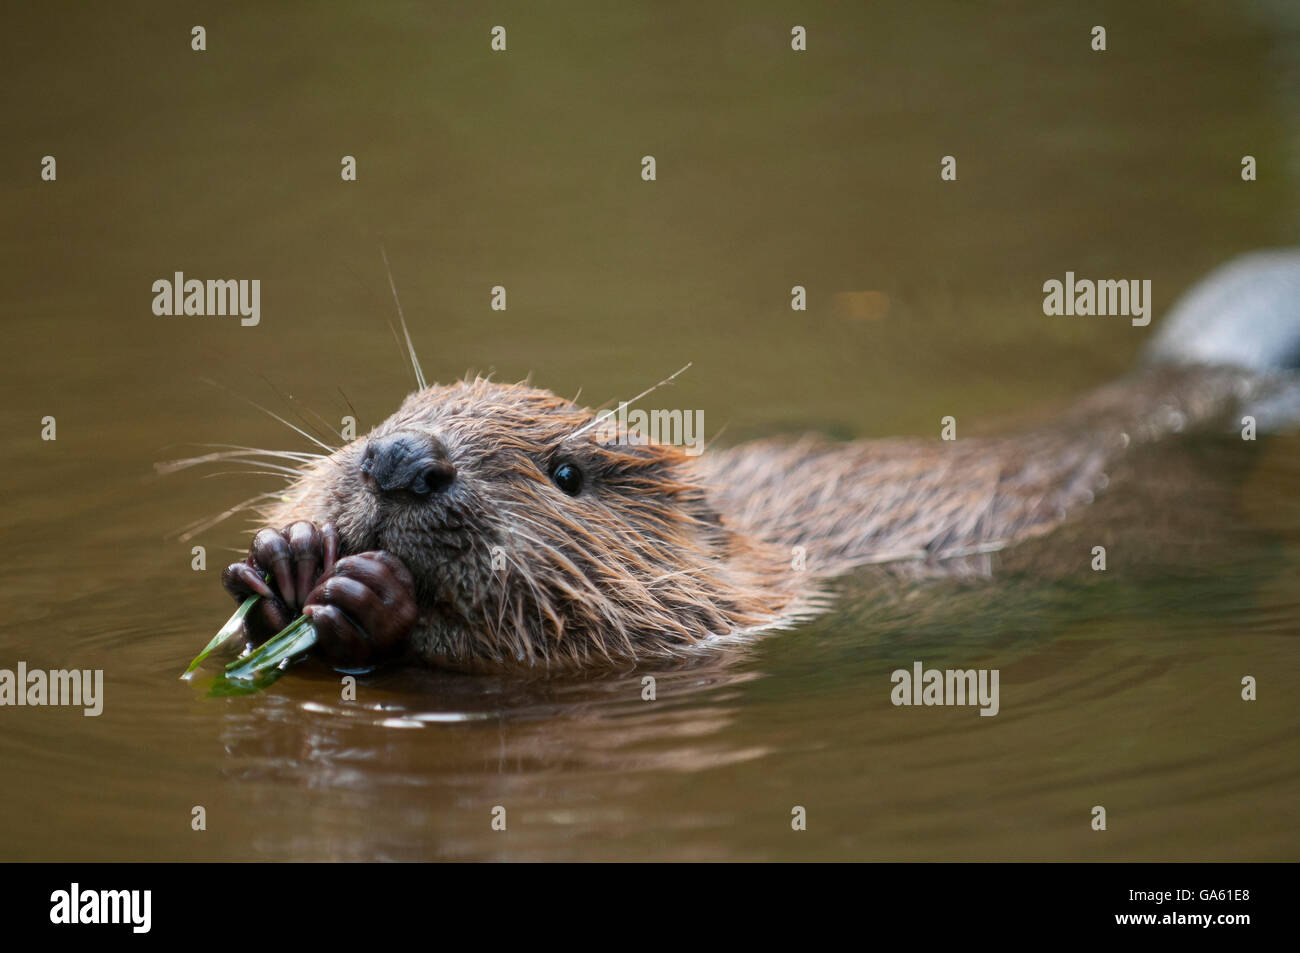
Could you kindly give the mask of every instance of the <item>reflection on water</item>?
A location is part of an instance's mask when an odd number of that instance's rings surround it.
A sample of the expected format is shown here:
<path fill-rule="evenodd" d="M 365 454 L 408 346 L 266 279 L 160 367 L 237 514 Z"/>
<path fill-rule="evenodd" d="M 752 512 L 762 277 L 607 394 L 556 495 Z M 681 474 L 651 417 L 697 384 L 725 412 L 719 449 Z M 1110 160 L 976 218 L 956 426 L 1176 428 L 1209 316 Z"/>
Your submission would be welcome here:
<path fill-rule="evenodd" d="M 1239 250 L 1295 242 L 1294 171 L 1278 160 L 1250 187 L 1234 178 L 1240 153 L 1283 154 L 1296 141 L 1290 88 L 1260 65 L 1300 61 L 1284 7 L 1251 17 L 1207 3 L 1103 11 L 1114 46 L 1091 58 L 1073 17 L 1034 5 L 988 12 L 955 2 L 807 11 L 811 50 L 802 61 L 784 56 L 788 12 L 778 5 L 601 7 L 578 33 L 526 4 L 510 13 L 512 52 L 485 63 L 486 30 L 465 10 L 432 18 L 403 7 L 336 8 L 308 17 L 255 8 L 218 15 L 204 60 L 146 7 L 126 7 L 111 27 L 73 9 L 18 12 L 0 55 L 21 94 L 9 121 L 0 305 L 6 334 L 0 666 L 104 668 L 106 710 L 0 709 L 0 858 L 33 858 L 1297 859 L 1300 439 L 1188 441 L 1143 455 L 1077 523 L 960 575 L 926 580 L 869 572 L 841 582 L 837 612 L 729 656 L 655 674 L 655 701 L 643 700 L 643 676 L 518 680 L 409 670 L 364 676 L 348 700 L 335 673 L 308 662 L 256 697 L 216 699 L 176 675 L 231 610 L 216 571 L 247 540 L 237 520 L 179 542 L 176 529 L 269 487 L 261 476 L 152 475 L 187 442 L 299 447 L 294 435 L 198 377 L 210 377 L 290 417 L 355 413 L 363 430 L 391 412 L 408 383 L 387 327 L 379 238 L 386 243 L 427 374 L 445 380 L 475 366 L 597 401 L 630 394 L 693 359 L 672 395 L 728 440 L 813 427 L 842 437 L 929 432 L 945 413 L 984 423 L 1014 411 L 1038 415 L 1124 369 L 1145 338 L 1125 323 L 1044 320 L 1040 284 L 1069 270 L 1150 277 L 1158 320 L 1177 290 Z M 150 283 L 175 272 L 262 279 L 261 326 L 152 317 Z M 1001 713 L 891 707 L 889 673 L 912 664 L 1001 670 Z M 59 154 L 59 182 L 40 184 L 30 167 L 47 150 Z M 960 179 L 942 192 L 937 158 L 957 153 Z M 358 182 L 336 180 L 339 154 L 358 154 Z M 1095 575 L 1078 556 L 1101 544 L 1111 565 Z M 809 312 L 789 312 L 791 285 L 810 288 Z M 639 158 L 658 154 L 659 181 L 639 182 Z M 509 311 L 488 310 L 488 288 L 509 286 Z M 35 440 L 43 416 L 58 417 L 58 441 Z M 1259 678 L 1259 701 L 1238 700 L 1243 675 Z M 1109 831 L 1090 831 L 1092 805 L 1107 805 Z M 790 830 L 792 806 L 808 809 L 808 831 Z M 207 570 L 191 570 L 193 543 L 206 546 Z M 194 806 L 206 808 L 207 830 L 190 829 Z"/>

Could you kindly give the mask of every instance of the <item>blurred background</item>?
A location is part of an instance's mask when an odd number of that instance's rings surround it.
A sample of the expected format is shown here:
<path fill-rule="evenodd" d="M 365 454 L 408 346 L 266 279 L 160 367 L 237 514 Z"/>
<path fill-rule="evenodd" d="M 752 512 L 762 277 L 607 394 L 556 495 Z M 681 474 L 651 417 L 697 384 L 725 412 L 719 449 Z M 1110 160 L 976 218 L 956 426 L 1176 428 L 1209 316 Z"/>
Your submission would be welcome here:
<path fill-rule="evenodd" d="M 815 428 L 841 438 L 935 433 L 945 413 L 980 428 L 1010 414 L 1044 414 L 1126 369 L 1175 296 L 1210 268 L 1244 250 L 1296 243 L 1300 157 L 1300 7 L 1286 3 L 925 3 L 414 3 L 25 5 L 6 10 L 0 40 L 3 116 L 0 308 L 4 339 L 0 666 L 105 668 L 106 711 L 0 710 L 0 855 L 6 859 L 337 858 L 1297 859 L 1297 747 L 1295 571 L 1300 547 L 1297 440 L 1190 443 L 1149 472 L 1205 475 L 1194 498 L 1154 499 L 1158 478 L 1089 517 L 1077 546 L 1130 529 L 1132 554 L 1105 578 L 1043 579 L 1011 566 L 990 585 L 910 589 L 861 579 L 837 616 L 767 640 L 724 670 L 666 676 L 655 707 L 639 701 L 639 679 L 528 684 L 393 672 L 366 679 L 357 702 L 340 702 L 335 676 L 307 665 L 255 699 L 214 700 L 174 677 L 231 610 L 218 574 L 251 529 L 239 516 L 185 542 L 176 531 L 274 485 L 273 478 L 191 471 L 158 479 L 153 463 L 199 452 L 196 442 L 310 449 L 240 395 L 289 418 L 305 405 L 335 423 L 355 407 L 361 433 L 392 412 L 413 381 L 391 332 L 384 245 L 426 376 L 445 381 L 476 370 L 598 403 L 632 395 L 692 360 L 663 405 L 703 409 L 708 434 L 722 442 Z M 887 672 L 912 661 L 1002 667 L 1003 715 L 892 709 Z M 1070 270 L 1082 277 L 1152 279 L 1156 323 L 1043 316 L 1041 284 Z M 261 279 L 261 320 L 154 316 L 152 282 L 185 277 Z M 1272 675 L 1254 706 L 1237 701 L 1239 676 Z M 1088 810 L 1111 804 L 1112 831 L 1093 834 Z M 488 830 L 493 804 L 512 810 L 508 835 Z M 808 806 L 809 831 L 789 831 L 791 805 Z M 209 830 L 189 830 L 194 804 L 209 807 Z M 791 286 L 807 287 L 808 311 L 790 310 Z M 208 548 L 207 572 L 190 570 L 193 544 Z M 57 417 L 57 442 L 39 440 L 43 416 Z M 1241 181 L 1242 156 L 1257 157 L 1258 181 Z M 57 157 L 57 181 L 40 180 L 42 156 Z M 807 52 L 790 50 L 793 25 L 807 28 Z M 342 156 L 356 156 L 357 181 L 340 180 Z M 508 311 L 489 308 L 494 285 L 508 289 Z M 507 52 L 489 49 L 496 24 L 507 27 Z M 957 158 L 957 181 L 939 179 L 944 155 Z M 1092 51 L 1092 26 L 1107 28 L 1106 52 Z M 656 157 L 657 181 L 640 178 L 645 154 Z M 206 28 L 206 51 L 191 50 L 192 26 Z"/>

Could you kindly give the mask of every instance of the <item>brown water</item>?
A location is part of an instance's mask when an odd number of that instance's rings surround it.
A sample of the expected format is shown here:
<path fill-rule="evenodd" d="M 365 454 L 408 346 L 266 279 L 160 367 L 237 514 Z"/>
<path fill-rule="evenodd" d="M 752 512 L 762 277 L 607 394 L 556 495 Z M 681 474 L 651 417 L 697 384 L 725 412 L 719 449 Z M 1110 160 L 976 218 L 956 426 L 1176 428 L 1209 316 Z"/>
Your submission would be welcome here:
<path fill-rule="evenodd" d="M 5 120 L 0 305 L 4 334 L 0 668 L 103 668 L 106 699 L 100 718 L 58 708 L 0 708 L 0 857 L 7 859 L 852 859 L 1298 859 L 1300 440 L 1191 439 L 1135 459 L 1133 475 L 1065 530 L 1006 557 L 992 581 L 904 583 L 867 575 L 848 580 L 837 612 L 719 664 L 660 675 L 657 702 L 642 702 L 640 677 L 530 682 L 405 671 L 362 678 L 357 701 L 344 701 L 332 672 L 301 665 L 259 697 L 217 700 L 175 676 L 232 609 L 218 574 L 250 529 L 237 517 L 184 542 L 176 531 L 274 485 L 273 478 L 191 471 L 158 479 L 152 464 L 218 442 L 308 449 L 302 439 L 204 377 L 290 417 L 305 405 L 335 422 L 354 405 L 363 431 L 392 411 L 411 382 L 385 321 L 392 310 L 378 248 L 384 241 L 427 375 L 443 380 L 487 368 L 595 402 L 629 396 L 690 360 L 671 404 L 699 408 L 721 441 L 816 428 L 846 437 L 933 432 L 944 413 L 982 426 L 1010 413 L 1043 413 L 1126 369 L 1149 332 L 1117 319 L 1044 318 L 1041 282 L 1065 273 L 1152 278 L 1157 314 L 1204 270 L 1244 249 L 1297 242 L 1297 30 L 1284 5 L 1102 4 L 1087 13 L 956 3 L 801 7 L 810 50 L 791 53 L 786 4 L 494 5 L 491 15 L 410 4 L 321 5 L 312 12 L 223 5 L 196 16 L 162 4 L 11 9 L 0 42 Z M 889 672 L 924 664 L 1001 669 L 1001 713 L 891 707 Z M 151 282 L 174 273 L 262 280 L 262 322 L 153 316 Z M 840 292 L 887 295 L 887 314 L 864 318 Z M 1086 553 L 1100 542 L 1111 554 L 1107 573 L 1089 572 Z M 509 52 L 488 52 L 492 24 L 507 25 Z M 1240 181 L 1240 156 L 1259 156 L 1259 182 Z M 1092 24 L 1108 26 L 1109 51 L 1088 50 Z M 939 158 L 957 156 L 958 182 L 939 181 Z M 788 308 L 793 284 L 810 289 L 806 314 Z M 489 310 L 489 288 L 507 286 L 509 311 Z M 1259 701 L 1239 700 L 1242 675 L 1259 678 Z M 339 181 L 343 154 L 358 157 L 358 182 Z M 193 22 L 207 26 L 208 51 L 189 50 Z M 658 181 L 640 181 L 642 155 L 656 155 Z M 44 154 L 57 157 L 57 182 L 38 179 Z M 808 831 L 790 830 L 792 806 L 807 807 Z M 1096 804 L 1110 812 L 1105 834 L 1088 826 Z M 508 831 L 490 830 L 493 806 L 508 809 Z M 207 547 L 207 571 L 191 570 L 192 545 Z M 193 806 L 207 808 L 207 831 L 190 830 Z M 44 416 L 57 418 L 57 441 L 39 439 Z"/>

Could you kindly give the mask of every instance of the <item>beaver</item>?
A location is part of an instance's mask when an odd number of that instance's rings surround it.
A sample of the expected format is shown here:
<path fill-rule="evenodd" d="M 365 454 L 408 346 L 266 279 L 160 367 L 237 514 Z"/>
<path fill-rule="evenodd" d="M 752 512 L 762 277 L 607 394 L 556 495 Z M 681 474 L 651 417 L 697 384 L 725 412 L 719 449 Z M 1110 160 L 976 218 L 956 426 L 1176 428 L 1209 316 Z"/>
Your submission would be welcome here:
<path fill-rule="evenodd" d="M 826 582 L 864 564 L 934 565 L 1006 547 L 1057 527 L 1102 490 L 1116 458 L 1169 434 L 1226 423 L 1245 408 L 1286 421 L 1295 418 L 1300 252 L 1251 255 L 1211 276 L 1167 317 L 1136 371 L 1095 391 L 1046 424 L 1006 435 L 952 441 L 909 439 L 837 442 L 821 437 L 761 440 L 693 457 L 676 446 L 633 442 L 591 410 L 527 384 L 500 384 L 481 378 L 419 388 L 367 435 L 305 462 L 284 494 L 266 509 L 246 559 L 226 567 L 222 583 L 236 600 L 263 595 L 244 623 L 250 644 L 280 631 L 300 610 L 314 619 L 318 651 L 339 668 L 362 669 L 402 656 L 461 671 L 590 669 L 684 658 L 719 644 L 790 625 L 828 608 Z"/>

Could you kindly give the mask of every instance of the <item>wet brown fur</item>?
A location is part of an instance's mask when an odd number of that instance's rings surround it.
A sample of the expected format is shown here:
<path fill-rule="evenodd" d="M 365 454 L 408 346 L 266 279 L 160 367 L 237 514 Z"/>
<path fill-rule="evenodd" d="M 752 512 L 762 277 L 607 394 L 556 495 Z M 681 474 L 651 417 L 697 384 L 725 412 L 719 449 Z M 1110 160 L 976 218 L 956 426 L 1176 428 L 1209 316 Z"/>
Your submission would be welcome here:
<path fill-rule="evenodd" d="M 473 671 L 519 667 L 566 669 L 679 658 L 722 641 L 794 622 L 824 609 L 823 582 L 866 563 L 936 566 L 965 555 L 990 552 L 1054 528 L 1107 484 L 1107 467 L 1127 448 L 1222 417 L 1254 386 L 1245 373 L 1211 368 L 1149 369 L 1094 393 L 1050 425 L 1008 436 L 833 442 L 819 438 L 759 441 L 693 458 L 677 447 L 610 441 L 589 427 L 593 413 L 543 390 L 476 379 L 418 390 L 370 434 L 306 465 L 286 493 L 263 513 L 269 525 L 283 526 L 300 519 L 337 524 L 344 553 L 383 548 L 403 559 L 415 578 L 421 614 L 412 642 L 417 655 L 433 664 Z M 431 501 L 393 504 L 363 485 L 358 467 L 368 439 L 399 431 L 437 436 L 458 472 L 452 487 Z M 582 493 L 570 498 L 549 476 L 560 461 L 574 462 L 586 476 Z"/>

